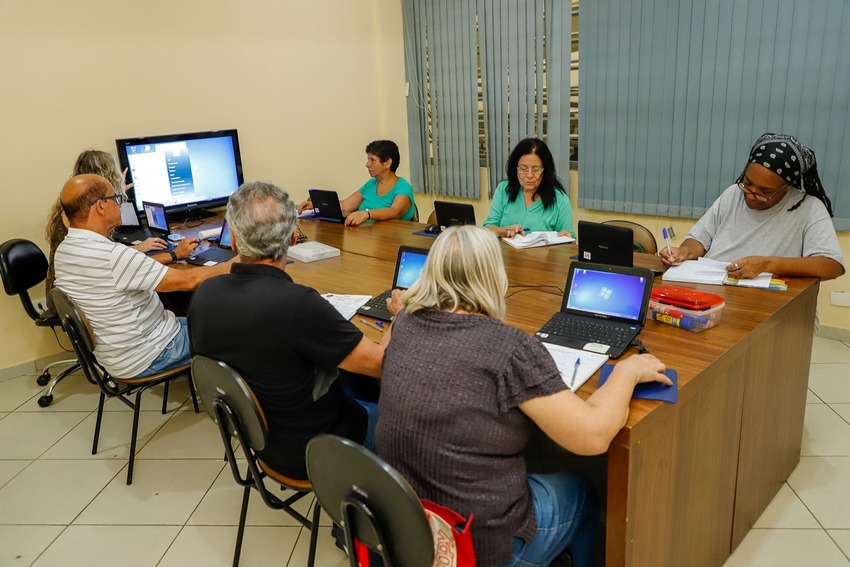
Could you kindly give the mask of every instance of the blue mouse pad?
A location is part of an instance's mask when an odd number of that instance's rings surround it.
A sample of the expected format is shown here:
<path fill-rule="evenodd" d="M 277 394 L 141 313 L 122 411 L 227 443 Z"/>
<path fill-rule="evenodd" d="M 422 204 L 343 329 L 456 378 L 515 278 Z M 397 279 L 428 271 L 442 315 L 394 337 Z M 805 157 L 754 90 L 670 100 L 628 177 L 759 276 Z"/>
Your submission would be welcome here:
<path fill-rule="evenodd" d="M 633 398 L 663 401 L 671 403 L 676 403 L 678 399 L 678 388 L 677 371 L 668 368 L 665 373 L 672 381 L 673 385 L 669 386 L 656 382 L 638 384 L 634 389 Z M 602 366 L 599 381 L 599 388 L 603 385 L 613 370 L 615 365 L 610 363 Z"/>
<path fill-rule="evenodd" d="M 411 234 L 435 238 L 439 236 L 439 233 L 431 233 L 424 231 L 426 230 L 420 230 L 422 231 L 417 231 Z"/>

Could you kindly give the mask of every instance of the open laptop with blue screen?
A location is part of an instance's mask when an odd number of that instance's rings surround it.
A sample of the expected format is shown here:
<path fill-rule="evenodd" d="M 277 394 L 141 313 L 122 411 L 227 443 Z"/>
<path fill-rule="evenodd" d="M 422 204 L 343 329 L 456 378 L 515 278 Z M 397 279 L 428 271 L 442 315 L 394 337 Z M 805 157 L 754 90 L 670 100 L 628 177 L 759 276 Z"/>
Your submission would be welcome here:
<path fill-rule="evenodd" d="M 569 269 L 561 311 L 555 314 L 535 335 L 542 341 L 577 349 L 606 354 L 613 358 L 619 358 L 641 330 L 645 322 L 653 279 L 653 273 L 647 269 L 579 262 L 573 262 Z"/>
<path fill-rule="evenodd" d="M 197 253 L 187 258 L 187 263 L 195 265 L 210 265 L 225 262 L 236 256 L 237 252 L 232 249 L 231 234 L 226 218 L 223 222 L 221 232 L 219 236 L 217 246 L 210 246 L 202 252 Z"/>
<path fill-rule="evenodd" d="M 405 290 L 412 286 L 418 279 L 423 269 L 429 250 L 405 246 L 400 246 L 398 252 L 392 288 L 373 298 L 358 309 L 357 313 L 384 320 L 391 321 L 393 316 L 387 309 L 386 300 L 391 297 L 393 289 L 400 289 Z"/>

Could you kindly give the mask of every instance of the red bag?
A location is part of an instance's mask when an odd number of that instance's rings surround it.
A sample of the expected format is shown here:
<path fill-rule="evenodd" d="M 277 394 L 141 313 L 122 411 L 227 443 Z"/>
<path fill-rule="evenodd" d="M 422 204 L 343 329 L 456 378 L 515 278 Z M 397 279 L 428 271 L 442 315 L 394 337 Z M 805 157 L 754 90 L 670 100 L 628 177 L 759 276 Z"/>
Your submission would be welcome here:
<path fill-rule="evenodd" d="M 476 563 L 470 527 L 474 514 L 467 520 L 452 510 L 429 501 L 422 499 L 422 504 L 432 531 L 435 555 L 433 567 L 475 567 Z M 371 567 L 369 549 L 359 541 L 355 541 L 355 553 L 360 567 Z"/>

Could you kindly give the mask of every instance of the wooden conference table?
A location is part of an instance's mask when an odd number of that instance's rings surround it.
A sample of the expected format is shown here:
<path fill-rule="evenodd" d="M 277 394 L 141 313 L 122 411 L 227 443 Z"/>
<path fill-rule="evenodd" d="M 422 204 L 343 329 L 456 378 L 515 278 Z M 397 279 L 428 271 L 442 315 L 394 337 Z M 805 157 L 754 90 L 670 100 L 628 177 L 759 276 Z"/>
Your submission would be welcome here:
<path fill-rule="evenodd" d="M 729 287 L 685 284 L 724 296 L 726 303 L 719 325 L 699 334 L 649 320 L 640 337 L 646 348 L 679 373 L 679 401 L 675 404 L 633 399 L 627 424 L 612 441 L 607 457 L 606 564 L 613 566 L 720 566 L 728 558 L 799 462 L 818 285 L 816 278 L 793 278 L 786 292 Z M 293 278 L 322 292 L 377 294 L 390 287 L 399 244 L 429 248 L 435 239 L 411 234 L 425 225 L 399 221 L 371 222 L 356 228 L 304 219 L 298 223 L 309 238 L 341 249 L 342 256 L 308 264 L 297 262 L 286 267 Z M 532 334 L 560 307 L 570 257 L 577 252 L 574 244 L 521 250 L 501 245 L 511 287 L 507 295 L 507 323 Z M 541 455 L 542 470 L 554 470 L 565 453 L 559 449 Z M 640 255 L 635 264 L 660 268 L 658 257 Z M 597 387 L 596 375 L 577 392 L 586 399 Z M 374 338 L 379 340 L 379 332 L 361 325 Z"/>

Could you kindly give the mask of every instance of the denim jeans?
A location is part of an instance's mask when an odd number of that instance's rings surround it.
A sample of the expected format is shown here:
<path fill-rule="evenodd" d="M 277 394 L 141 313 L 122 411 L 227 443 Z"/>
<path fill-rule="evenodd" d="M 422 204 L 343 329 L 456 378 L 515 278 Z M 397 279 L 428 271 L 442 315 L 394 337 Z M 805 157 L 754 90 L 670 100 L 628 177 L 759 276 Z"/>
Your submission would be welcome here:
<path fill-rule="evenodd" d="M 573 473 L 564 472 L 544 475 L 528 475 L 528 483 L 530 487 L 537 524 L 537 530 L 532 540 L 527 543 L 517 536 L 513 538 L 513 560 L 498 567 L 532 567 L 548 565 L 564 551 L 570 549 L 575 567 L 590 567 L 594 564 L 593 553 L 598 524 L 599 510 L 598 500 L 593 487 L 586 477 Z"/>
<path fill-rule="evenodd" d="M 188 334 L 187 322 L 185 317 L 177 317 L 177 320 L 180 324 L 180 330 L 176 336 L 168 344 L 151 364 L 148 368 L 141 372 L 135 377 L 145 377 L 178 366 L 191 363 L 190 346 Z"/>
<path fill-rule="evenodd" d="M 378 417 L 378 404 L 373 402 L 369 402 L 357 399 L 357 402 L 367 410 L 367 432 L 363 444 L 365 448 L 374 453 L 376 452 L 375 430 Z"/>

